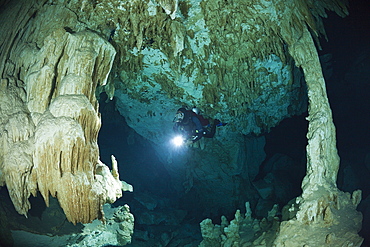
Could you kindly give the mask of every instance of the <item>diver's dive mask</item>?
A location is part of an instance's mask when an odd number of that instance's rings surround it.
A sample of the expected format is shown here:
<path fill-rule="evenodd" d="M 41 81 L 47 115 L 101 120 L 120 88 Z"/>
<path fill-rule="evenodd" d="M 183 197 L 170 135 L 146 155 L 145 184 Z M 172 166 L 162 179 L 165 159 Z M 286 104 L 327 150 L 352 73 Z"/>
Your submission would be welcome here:
<path fill-rule="evenodd" d="M 182 122 L 184 118 L 184 113 L 180 112 L 178 112 L 175 116 L 175 117 L 173 121 L 174 122 Z"/>

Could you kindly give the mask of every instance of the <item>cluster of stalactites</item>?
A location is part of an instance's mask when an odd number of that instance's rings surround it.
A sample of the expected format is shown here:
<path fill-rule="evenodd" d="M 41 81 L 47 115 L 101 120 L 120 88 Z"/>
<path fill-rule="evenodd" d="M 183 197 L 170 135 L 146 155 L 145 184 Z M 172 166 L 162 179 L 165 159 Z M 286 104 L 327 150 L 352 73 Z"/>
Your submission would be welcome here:
<path fill-rule="evenodd" d="M 297 38 L 301 37 L 306 25 L 308 26 L 315 41 L 320 50 L 321 48 L 320 43 L 318 38 L 322 34 L 327 40 L 327 38 L 322 19 L 327 17 L 326 10 L 333 11 L 340 16 L 344 17 L 348 15 L 347 4 L 348 6 L 347 0 L 337 0 L 333 1 L 329 0 L 320 1 L 314 0 L 294 0 L 290 6 L 289 10 L 290 14 L 288 15 L 288 13 L 281 15 L 282 20 L 281 25 L 282 23 L 280 32 L 283 39 L 288 45 L 292 45 Z"/>
<path fill-rule="evenodd" d="M 190 102 L 203 108 L 211 115 L 223 109 L 225 103 L 235 117 L 245 114 L 245 106 L 262 94 L 264 90 L 259 79 L 259 72 L 253 67 L 256 61 L 265 59 L 272 54 L 277 55 L 284 64 L 290 64 L 291 60 L 287 52 L 286 46 L 294 43 L 296 38 L 301 36 L 304 28 L 308 26 L 319 47 L 319 35 L 325 35 L 321 17 L 326 17 L 326 10 L 334 11 L 343 17 L 347 14 L 346 3 L 339 0 L 334 1 L 292 0 L 288 2 L 283 0 L 263 1 L 183 1 L 179 2 L 174 0 L 116 2 L 105 0 L 93 5 L 84 5 L 84 11 L 79 18 L 87 23 L 95 23 L 101 33 L 113 41 L 120 55 L 117 60 L 114 70 L 118 72 L 123 88 L 129 92 L 131 97 L 139 99 L 148 88 L 137 87 L 136 83 L 140 81 L 147 82 L 152 85 L 159 84 L 163 93 L 176 100 Z M 144 49 L 157 49 L 165 55 L 165 59 L 159 62 L 169 64 L 170 72 L 148 78 L 141 74 L 146 65 L 143 60 L 144 56 L 140 53 Z M 181 74 L 191 77 L 195 86 L 201 86 L 203 98 L 200 100 L 186 93 L 182 88 L 178 86 L 176 81 Z M 114 87 L 112 82 L 106 89 L 112 98 L 114 91 Z M 70 4 L 70 8 L 78 6 L 76 0 L 74 5 Z M 219 104 L 222 97 L 223 105 Z"/>
<path fill-rule="evenodd" d="M 76 22 L 75 18 L 70 21 L 71 10 L 60 8 L 54 8 L 50 5 L 47 12 L 35 1 L 24 1 L 24 3 L 11 2 L 2 12 L 2 21 L 15 24 L 1 26 L 1 33 L 9 34 L 7 39 L 2 39 L 1 53 L 3 54 L 0 65 L 2 78 L 1 83 L 0 126 L 2 131 L 0 137 L 0 186 L 7 186 L 13 204 L 19 213 L 26 215 L 31 206 L 28 199 L 31 194 L 35 196 L 39 190 L 48 206 L 50 196 L 57 197 L 69 221 L 87 223 L 97 218 L 103 219 L 102 205 L 107 202 L 113 202 L 122 195 L 122 183 L 119 179 L 116 163 L 113 171 L 99 161 L 99 153 L 97 143 L 97 136 L 101 124 L 95 92 L 97 85 L 105 84 L 113 63 L 116 52 L 112 45 L 97 34 L 89 31 L 75 32 L 69 30 L 67 23 Z M 60 27 L 55 27 L 54 23 L 45 21 L 53 18 L 60 18 Z M 29 18 L 16 18 L 15 11 L 20 16 Z"/>

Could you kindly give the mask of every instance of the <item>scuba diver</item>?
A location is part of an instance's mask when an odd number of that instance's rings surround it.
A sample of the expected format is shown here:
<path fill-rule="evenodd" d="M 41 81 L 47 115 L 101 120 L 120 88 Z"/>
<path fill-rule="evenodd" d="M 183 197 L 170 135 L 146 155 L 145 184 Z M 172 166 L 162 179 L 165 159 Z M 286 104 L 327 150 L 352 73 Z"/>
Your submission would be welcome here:
<path fill-rule="evenodd" d="M 179 108 L 174 119 L 175 124 L 173 128 L 174 132 L 180 135 L 182 139 L 178 141 L 182 143 L 178 145 L 181 145 L 184 141 L 188 144 L 192 144 L 199 140 L 203 137 L 208 138 L 213 138 L 215 134 L 217 126 L 224 126 L 228 123 L 221 123 L 219 119 L 215 119 L 211 125 L 209 120 L 200 115 L 198 109 L 194 107 L 192 110 L 187 110 L 184 108 Z"/>

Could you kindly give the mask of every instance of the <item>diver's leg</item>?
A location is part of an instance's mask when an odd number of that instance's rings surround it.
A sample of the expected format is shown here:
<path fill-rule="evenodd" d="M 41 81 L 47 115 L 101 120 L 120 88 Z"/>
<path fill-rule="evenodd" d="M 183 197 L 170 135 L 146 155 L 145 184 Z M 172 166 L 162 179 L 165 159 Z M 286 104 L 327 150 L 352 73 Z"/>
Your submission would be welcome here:
<path fill-rule="evenodd" d="M 211 129 L 210 131 L 206 131 L 206 134 L 203 134 L 203 137 L 209 138 L 213 138 L 216 132 L 216 128 L 218 123 L 219 123 L 219 120 L 215 119 L 212 125 L 211 124 Z"/>

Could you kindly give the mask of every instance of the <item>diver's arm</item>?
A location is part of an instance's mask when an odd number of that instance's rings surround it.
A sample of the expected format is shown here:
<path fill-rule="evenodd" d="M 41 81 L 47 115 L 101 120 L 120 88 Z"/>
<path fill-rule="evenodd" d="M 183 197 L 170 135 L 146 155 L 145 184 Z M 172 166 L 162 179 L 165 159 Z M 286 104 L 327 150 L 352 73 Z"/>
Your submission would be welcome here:
<path fill-rule="evenodd" d="M 179 128 L 179 124 L 177 123 L 175 123 L 173 127 L 173 131 L 176 133 L 179 133 L 180 132 Z"/>

